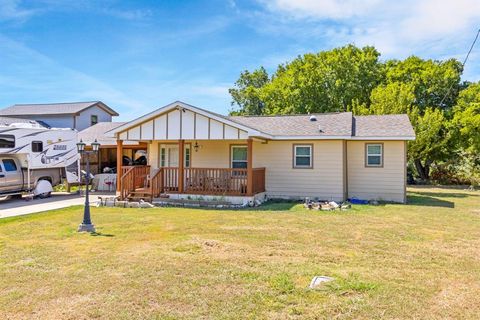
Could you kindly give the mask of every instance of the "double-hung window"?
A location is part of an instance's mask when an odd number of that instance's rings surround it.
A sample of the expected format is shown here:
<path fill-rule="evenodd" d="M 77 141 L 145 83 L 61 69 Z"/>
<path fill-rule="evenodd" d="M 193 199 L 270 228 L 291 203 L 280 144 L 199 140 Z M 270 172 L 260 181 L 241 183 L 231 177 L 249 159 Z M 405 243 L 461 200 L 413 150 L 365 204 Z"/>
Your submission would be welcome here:
<path fill-rule="evenodd" d="M 238 169 L 246 169 L 247 167 L 247 146 L 232 146 L 231 149 L 231 168 Z"/>
<path fill-rule="evenodd" d="M 293 168 L 313 168 L 313 145 L 294 145 L 293 148 Z"/>
<path fill-rule="evenodd" d="M 369 167 L 383 167 L 383 144 L 376 143 L 378 144 L 366 144 L 366 166 Z"/>

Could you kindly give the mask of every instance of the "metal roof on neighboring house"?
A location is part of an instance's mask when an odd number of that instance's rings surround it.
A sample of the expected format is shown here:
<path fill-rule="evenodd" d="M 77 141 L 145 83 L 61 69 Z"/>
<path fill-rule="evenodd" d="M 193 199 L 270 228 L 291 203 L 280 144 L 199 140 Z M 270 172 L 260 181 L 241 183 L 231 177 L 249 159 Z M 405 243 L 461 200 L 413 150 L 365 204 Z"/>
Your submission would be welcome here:
<path fill-rule="evenodd" d="M 125 122 L 100 122 L 83 130 L 78 133 L 78 139 L 80 139 L 88 145 L 95 141 L 95 138 L 101 145 L 108 146 L 116 145 L 117 143 L 115 138 L 106 136 L 105 133 L 118 127 L 125 124 Z M 123 145 L 137 145 L 139 142 L 131 141 L 124 141 Z"/>
<path fill-rule="evenodd" d="M 10 116 L 33 115 L 49 115 L 72 114 L 76 114 L 84 110 L 93 106 L 97 105 L 108 113 L 113 116 L 118 116 L 119 114 L 101 101 L 90 101 L 88 102 L 79 102 L 57 103 L 35 104 L 16 104 L 6 108 L 0 110 L 0 116 Z"/>

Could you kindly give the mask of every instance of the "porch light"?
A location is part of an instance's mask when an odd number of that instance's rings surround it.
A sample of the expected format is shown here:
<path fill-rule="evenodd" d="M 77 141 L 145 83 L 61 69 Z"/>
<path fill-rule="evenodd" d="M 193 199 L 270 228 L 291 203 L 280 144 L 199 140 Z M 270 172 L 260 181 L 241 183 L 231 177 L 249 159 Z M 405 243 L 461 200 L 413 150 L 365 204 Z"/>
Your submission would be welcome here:
<path fill-rule="evenodd" d="M 200 147 L 200 146 L 197 141 L 196 141 L 193 147 L 196 153 L 197 151 L 198 153 L 198 151 Z"/>
<path fill-rule="evenodd" d="M 95 139 L 95 141 L 91 144 L 93 152 L 97 152 L 99 149 L 100 145 L 101 144 L 97 142 L 97 139 Z"/>
<path fill-rule="evenodd" d="M 77 149 L 79 153 L 83 153 L 85 149 L 86 144 L 82 141 L 82 138 L 78 144 L 77 142 Z"/>

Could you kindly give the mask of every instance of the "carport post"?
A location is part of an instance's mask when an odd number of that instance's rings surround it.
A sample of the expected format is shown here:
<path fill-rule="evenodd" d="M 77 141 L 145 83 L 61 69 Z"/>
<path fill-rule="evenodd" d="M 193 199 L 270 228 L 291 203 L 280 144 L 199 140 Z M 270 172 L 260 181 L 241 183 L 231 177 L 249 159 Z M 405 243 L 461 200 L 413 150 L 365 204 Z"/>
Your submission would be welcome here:
<path fill-rule="evenodd" d="M 122 168 L 123 148 L 123 141 L 121 140 L 117 140 L 117 178 L 116 185 L 117 195 L 121 190 L 121 186 Z"/>

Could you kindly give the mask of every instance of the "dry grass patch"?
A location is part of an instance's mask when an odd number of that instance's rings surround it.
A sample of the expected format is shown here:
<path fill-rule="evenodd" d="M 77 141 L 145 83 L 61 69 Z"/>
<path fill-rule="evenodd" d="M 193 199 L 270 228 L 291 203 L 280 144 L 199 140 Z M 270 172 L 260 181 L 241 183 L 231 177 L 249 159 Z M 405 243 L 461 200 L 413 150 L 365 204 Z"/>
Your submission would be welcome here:
<path fill-rule="evenodd" d="M 476 319 L 480 311 L 480 215 L 476 212 L 480 207 L 480 193 L 448 189 L 416 188 L 409 191 L 409 205 L 356 206 L 349 212 L 326 212 L 306 211 L 299 205 L 288 203 L 275 203 L 253 210 L 211 210 L 167 208 L 147 209 L 94 208 L 91 213 L 98 228 L 98 235 L 78 234 L 76 228 L 81 219 L 82 207 L 76 207 L 34 215 L 0 220 L 0 319 L 172 319 L 176 318 L 205 319 L 217 318 L 242 319 L 248 318 L 387 319 L 409 318 L 434 319 L 445 318 Z M 306 289 L 314 275 L 328 275 L 337 279 L 318 290 Z"/>

